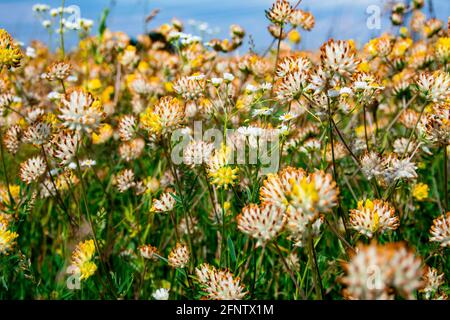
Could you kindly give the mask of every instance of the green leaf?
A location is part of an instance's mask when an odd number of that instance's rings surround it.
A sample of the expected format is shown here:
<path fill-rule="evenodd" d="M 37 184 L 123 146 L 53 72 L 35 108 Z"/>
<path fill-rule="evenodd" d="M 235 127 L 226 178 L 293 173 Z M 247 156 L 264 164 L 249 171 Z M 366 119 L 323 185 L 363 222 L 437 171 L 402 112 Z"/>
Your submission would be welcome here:
<path fill-rule="evenodd" d="M 230 256 L 232 264 L 235 266 L 236 264 L 236 254 L 234 245 L 232 240 L 229 235 L 227 238 L 227 240 L 229 251 Z"/>
<path fill-rule="evenodd" d="M 109 14 L 110 10 L 109 8 L 105 8 L 102 13 L 100 20 L 99 28 L 98 30 L 100 39 L 102 38 L 104 33 L 106 29 L 106 21 Z"/>

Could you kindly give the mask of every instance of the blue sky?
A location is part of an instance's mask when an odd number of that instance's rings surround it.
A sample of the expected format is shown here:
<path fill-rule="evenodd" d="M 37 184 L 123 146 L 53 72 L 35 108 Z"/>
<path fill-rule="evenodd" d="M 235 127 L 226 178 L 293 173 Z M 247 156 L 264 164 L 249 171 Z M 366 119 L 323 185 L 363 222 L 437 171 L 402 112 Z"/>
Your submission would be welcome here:
<path fill-rule="evenodd" d="M 149 25 L 150 29 L 175 17 L 187 22 L 189 18 L 206 22 L 213 28 L 221 29 L 217 37 L 224 37 L 228 35 L 228 28 L 230 24 L 237 23 L 244 27 L 260 48 L 266 47 L 271 39 L 267 31 L 267 22 L 264 16 L 264 10 L 271 6 L 272 0 L 226 0 L 222 1 L 214 0 L 66 0 L 66 6 L 73 4 L 80 6 L 82 16 L 96 21 L 96 27 L 103 8 L 113 6 L 108 22 L 108 27 L 113 30 L 122 30 L 133 36 L 143 32 L 143 18 L 154 8 L 160 8 L 160 14 Z M 390 27 L 383 0 L 303 0 L 299 8 L 312 11 L 316 18 L 316 26 L 311 33 L 303 32 L 302 48 L 317 49 L 329 36 L 345 39 L 352 38 L 361 42 L 386 30 Z M 48 35 L 33 15 L 31 8 L 37 2 L 48 4 L 53 7 L 59 6 L 62 1 L 56 0 L 31 1 L 27 0 L 0 0 L 0 28 L 6 28 L 16 38 L 26 43 L 32 39 L 39 39 L 47 41 Z M 366 27 L 367 7 L 373 5 L 379 5 L 385 15 L 382 21 L 382 30 L 370 30 Z M 437 16 L 445 21 L 450 14 L 450 0 L 433 0 L 434 5 Z"/>

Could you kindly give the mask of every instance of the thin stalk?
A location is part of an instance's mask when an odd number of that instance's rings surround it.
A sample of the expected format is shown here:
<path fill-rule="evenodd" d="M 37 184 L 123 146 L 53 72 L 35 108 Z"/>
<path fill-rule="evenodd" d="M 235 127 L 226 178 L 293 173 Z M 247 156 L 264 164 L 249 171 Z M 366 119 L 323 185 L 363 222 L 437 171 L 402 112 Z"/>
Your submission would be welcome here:
<path fill-rule="evenodd" d="M 368 137 L 367 130 L 367 125 L 366 112 L 366 108 L 364 103 L 363 105 L 363 116 L 364 130 L 366 146 L 367 151 L 370 152 Z"/>
<path fill-rule="evenodd" d="M 280 26 L 280 31 L 278 39 L 276 55 L 275 63 L 274 67 L 272 80 L 271 95 L 272 95 L 274 87 L 273 85 L 275 81 L 276 70 L 277 68 L 279 57 L 281 43 L 283 31 L 283 25 Z"/>
<path fill-rule="evenodd" d="M 221 202 L 222 220 L 222 231 L 221 252 L 220 261 L 222 266 L 222 256 L 225 257 L 225 267 L 226 265 L 226 257 L 227 257 L 225 253 L 226 252 L 225 247 L 225 240 L 226 242 L 225 235 L 225 215 L 224 200 L 223 189 L 220 193 L 221 197 Z"/>
<path fill-rule="evenodd" d="M 173 176 L 174 176 L 178 191 L 178 196 L 180 197 L 183 209 L 183 213 L 186 221 L 186 223 L 188 234 L 188 242 L 190 251 L 193 257 L 194 262 L 194 266 L 196 263 L 196 258 L 195 254 L 193 250 L 193 246 L 191 236 L 191 231 L 190 220 L 189 222 L 190 215 L 188 211 L 182 191 L 182 187 L 177 173 L 172 163 L 170 156 L 172 152 L 170 144 L 170 141 L 168 141 L 167 145 L 169 152 L 169 154 L 166 153 L 168 164 Z"/>
<path fill-rule="evenodd" d="M 286 269 L 290 275 L 291 278 L 296 288 L 296 289 L 300 294 L 303 300 L 306 300 L 307 298 L 304 292 L 300 286 L 299 285 L 295 277 L 293 272 L 290 268 L 285 258 L 282 253 L 281 249 L 280 248 L 276 242 L 274 242 L 274 245 Z"/>
<path fill-rule="evenodd" d="M 332 158 L 333 172 L 333 176 L 336 183 L 337 185 L 338 181 L 336 165 L 334 147 L 333 125 L 333 120 L 332 116 L 330 100 L 329 96 L 327 94 L 327 99 L 329 130 L 329 136 L 331 147 Z M 337 211 L 338 209 L 338 214 L 342 220 L 344 227 L 347 238 L 349 236 L 346 224 L 346 218 L 343 212 L 340 201 L 339 200 Z"/>
<path fill-rule="evenodd" d="M 6 163 L 4 158 L 4 154 L 3 139 L 1 131 L 0 132 L 0 152 L 3 169 L 3 172 L 7 188 L 8 195 L 10 199 L 10 203 L 13 204 L 14 202 L 10 189 L 10 185 L 8 176 L 7 172 Z"/>
<path fill-rule="evenodd" d="M 50 180 L 54 189 L 55 194 L 53 195 L 57 200 L 60 204 L 61 208 L 66 212 L 69 218 L 69 220 L 72 226 L 75 226 L 75 222 L 63 200 L 61 196 L 54 180 L 53 176 L 50 171 L 51 171 L 50 165 L 48 159 L 44 146 L 42 144 L 41 148 L 44 159 L 49 172 Z M 49 193 L 52 194 L 52 192 Z"/>
<path fill-rule="evenodd" d="M 63 12 L 65 1 L 66 0 L 62 0 L 61 10 L 60 15 L 60 31 L 59 29 L 60 37 L 60 42 L 62 58 L 63 60 L 65 55 L 64 40 L 63 23 Z"/>
<path fill-rule="evenodd" d="M 63 92 L 65 96 L 67 92 L 66 89 L 65 84 L 63 79 L 60 80 L 60 81 L 63 91 Z"/>
<path fill-rule="evenodd" d="M 448 189 L 448 153 L 447 149 L 448 145 L 444 146 L 444 194 L 445 192 L 444 197 L 445 201 L 444 206 L 445 210 L 448 211 L 449 200 Z"/>
<path fill-rule="evenodd" d="M 323 298 L 323 291 L 322 282 L 318 265 L 314 246 L 314 242 L 312 236 L 308 241 L 309 252 L 309 256 L 312 263 L 311 262 L 311 267 L 313 275 L 313 280 L 316 293 L 321 301 Z"/>
<path fill-rule="evenodd" d="M 75 156 L 76 167 L 77 175 L 79 176 L 81 187 L 82 192 L 81 192 L 83 200 L 88 221 L 89 225 L 90 225 L 94 243 L 97 252 L 98 252 L 100 259 L 100 263 L 103 270 L 106 274 L 107 279 L 109 284 L 109 289 L 115 298 L 117 298 L 114 288 L 115 288 L 110 277 L 108 270 L 104 261 L 104 258 L 100 250 L 93 223 L 88 204 L 86 188 L 85 181 L 82 174 L 79 160 L 78 155 L 78 145 L 77 147 L 77 152 Z"/>

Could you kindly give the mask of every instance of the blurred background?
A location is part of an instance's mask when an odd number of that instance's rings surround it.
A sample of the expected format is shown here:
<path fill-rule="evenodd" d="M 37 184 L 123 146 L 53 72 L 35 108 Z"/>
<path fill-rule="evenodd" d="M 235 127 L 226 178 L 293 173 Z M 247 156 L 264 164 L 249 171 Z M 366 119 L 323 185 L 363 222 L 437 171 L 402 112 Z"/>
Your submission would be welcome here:
<path fill-rule="evenodd" d="M 65 6 L 76 5 L 80 7 L 82 17 L 94 20 L 93 33 L 97 30 L 101 13 L 105 8 L 109 7 L 110 13 L 107 22 L 108 28 L 115 31 L 122 30 L 133 37 L 145 31 L 145 19 L 153 9 L 160 9 L 159 13 L 147 26 L 147 31 L 175 17 L 184 21 L 186 32 L 199 34 L 199 26 L 203 31 L 204 40 L 228 37 L 229 26 L 234 23 L 238 24 L 245 28 L 247 35 L 242 51 L 248 48 L 249 34 L 253 39 L 257 50 L 268 46 L 271 41 L 271 37 L 267 30 L 268 23 L 265 17 L 264 10 L 269 8 L 274 0 L 115 0 L 65 0 Z M 361 43 L 390 29 L 391 25 L 389 21 L 388 0 L 303 0 L 299 7 L 304 10 L 312 12 L 316 19 L 316 27 L 310 32 L 302 32 L 301 49 L 316 49 L 329 37 L 340 39 L 354 39 L 357 43 Z M 47 4 L 53 8 L 61 5 L 61 0 L 44 0 L 40 1 L 18 0 L 0 0 L 0 28 L 5 28 L 17 39 L 27 44 L 30 40 L 37 39 L 48 42 L 49 37 L 47 32 L 36 17 L 31 7 L 37 3 Z M 447 18 L 450 14 L 450 0 L 432 0 L 432 11 L 428 5 L 429 0 L 426 0 L 427 4 L 424 11 L 429 16 L 434 16 L 447 22 Z M 366 25 L 366 21 L 370 14 L 365 11 L 371 5 L 378 5 L 381 10 L 382 18 L 380 30 L 370 30 Z M 67 35 L 69 46 L 75 46 L 77 35 L 75 31 L 70 31 Z M 54 42 L 56 46 L 56 36 Z"/>

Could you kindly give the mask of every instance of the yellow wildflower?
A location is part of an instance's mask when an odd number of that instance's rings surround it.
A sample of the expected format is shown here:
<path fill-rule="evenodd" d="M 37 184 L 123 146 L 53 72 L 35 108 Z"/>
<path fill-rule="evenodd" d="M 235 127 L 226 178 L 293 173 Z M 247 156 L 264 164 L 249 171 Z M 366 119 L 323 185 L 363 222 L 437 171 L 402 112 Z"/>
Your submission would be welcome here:
<path fill-rule="evenodd" d="M 413 187 L 412 194 L 415 199 L 419 201 L 422 201 L 428 198 L 429 192 L 429 187 L 427 184 L 423 183 L 418 183 Z"/>

